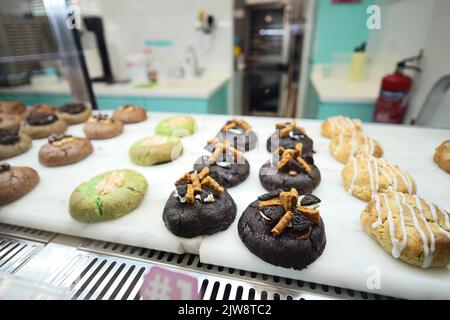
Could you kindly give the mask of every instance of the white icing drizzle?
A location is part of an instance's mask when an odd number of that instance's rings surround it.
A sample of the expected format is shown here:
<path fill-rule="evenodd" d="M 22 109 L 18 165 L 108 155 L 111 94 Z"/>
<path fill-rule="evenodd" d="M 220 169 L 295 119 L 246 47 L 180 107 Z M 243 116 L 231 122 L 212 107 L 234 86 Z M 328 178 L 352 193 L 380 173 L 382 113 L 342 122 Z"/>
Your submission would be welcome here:
<path fill-rule="evenodd" d="M 376 193 L 375 192 L 374 183 L 373 179 L 374 180 L 373 174 L 371 166 L 372 159 L 369 158 L 367 161 L 368 170 L 370 182 L 370 189 L 372 194 Z"/>
<path fill-rule="evenodd" d="M 357 177 L 358 171 L 356 158 L 354 157 L 352 157 L 353 169 L 353 174 L 351 183 L 349 189 L 346 191 L 351 194 L 353 190 L 355 182 Z"/>
<path fill-rule="evenodd" d="M 432 217 L 431 217 L 434 222 L 435 222 L 437 227 L 441 233 L 445 235 L 450 239 L 450 232 L 449 232 L 440 226 L 439 223 L 437 213 L 434 217 L 432 213 L 436 213 L 434 206 L 424 199 L 423 200 L 428 207 L 429 207 Z M 422 205 L 419 197 L 415 195 L 414 196 L 414 197 L 416 201 L 416 205 L 423 214 L 424 217 L 426 217 L 425 213 L 424 213 Z M 446 212 L 442 210 L 444 213 Z"/>
<path fill-rule="evenodd" d="M 407 237 L 406 228 L 404 220 L 403 210 L 402 206 L 399 201 L 397 193 L 394 193 L 396 203 L 399 209 L 400 224 L 402 231 L 402 241 L 396 239 L 395 234 L 395 225 L 393 219 L 393 214 L 386 194 L 383 194 L 385 202 L 387 209 L 387 220 L 389 225 L 389 229 L 392 245 L 392 254 L 394 258 L 399 258 L 402 252 L 406 248 L 407 242 Z"/>
<path fill-rule="evenodd" d="M 402 199 L 402 203 L 408 208 L 413 221 L 415 227 L 419 234 L 422 239 L 423 248 L 424 250 L 424 260 L 422 264 L 422 268 L 427 268 L 431 265 L 433 258 L 433 254 L 435 250 L 435 240 L 434 235 L 428 223 L 423 215 L 423 212 L 420 212 L 419 217 L 423 220 L 428 232 L 430 236 L 430 246 L 428 245 L 428 241 L 427 237 L 418 220 L 415 210 L 407 203 L 405 195 L 403 193 L 399 193 Z"/>
<path fill-rule="evenodd" d="M 381 200 L 378 194 L 373 195 L 373 197 L 375 200 L 375 208 L 377 212 L 378 218 L 377 216 L 377 221 L 372 224 L 372 228 L 375 229 L 382 225 L 382 215 L 381 211 L 380 200 Z"/>
<path fill-rule="evenodd" d="M 387 160 L 381 159 L 380 160 L 382 163 L 383 167 L 387 169 L 392 177 L 392 179 L 389 179 L 391 184 L 393 181 L 393 191 L 397 191 L 398 189 L 398 185 L 397 178 L 395 174 L 391 168 L 386 161 Z M 386 176 L 388 176 L 387 174 Z"/>
<path fill-rule="evenodd" d="M 444 215 L 444 219 L 446 227 L 449 229 L 450 229 L 450 220 L 449 213 L 443 209 L 439 206 L 437 206 L 438 210 Z"/>
<path fill-rule="evenodd" d="M 337 117 L 332 117 L 328 119 L 330 126 L 331 131 L 333 132 L 338 128 L 342 130 L 343 129 L 351 129 L 356 128 L 356 123 L 357 122 L 353 121 L 347 117 L 339 116 L 335 116 Z"/>
<path fill-rule="evenodd" d="M 430 203 L 426 200 L 424 198 L 424 202 L 426 203 L 430 210 L 432 217 L 434 221 L 434 222 L 438 223 L 439 221 L 439 220 L 436 210 L 435 206 Z"/>
<path fill-rule="evenodd" d="M 408 194 L 412 195 L 412 184 L 409 178 L 401 169 L 396 166 L 390 165 L 392 164 L 387 163 L 389 167 L 393 168 L 400 176 L 404 182 L 407 188 L 408 192 Z"/>

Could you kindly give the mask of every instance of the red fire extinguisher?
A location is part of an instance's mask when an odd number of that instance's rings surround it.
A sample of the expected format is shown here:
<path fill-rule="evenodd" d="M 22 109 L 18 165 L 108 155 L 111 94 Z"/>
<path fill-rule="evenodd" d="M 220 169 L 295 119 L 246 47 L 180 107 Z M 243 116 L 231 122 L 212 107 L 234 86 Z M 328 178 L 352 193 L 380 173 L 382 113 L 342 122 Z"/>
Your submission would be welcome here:
<path fill-rule="evenodd" d="M 406 59 L 398 63 L 395 73 L 385 76 L 382 80 L 380 93 L 376 103 L 374 115 L 374 122 L 391 123 L 402 123 L 407 107 L 408 94 L 413 84 L 413 79 L 409 76 L 404 74 L 405 69 L 410 69 L 418 72 L 422 71 L 416 66 L 409 65 L 406 63 L 416 60 L 420 60 L 421 54 L 418 56 Z"/>

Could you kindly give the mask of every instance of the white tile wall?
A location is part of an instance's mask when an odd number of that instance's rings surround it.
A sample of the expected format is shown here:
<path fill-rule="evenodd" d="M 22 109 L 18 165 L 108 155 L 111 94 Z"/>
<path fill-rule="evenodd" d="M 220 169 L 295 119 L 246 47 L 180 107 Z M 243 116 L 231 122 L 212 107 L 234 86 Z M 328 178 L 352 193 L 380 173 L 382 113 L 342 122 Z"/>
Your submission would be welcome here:
<path fill-rule="evenodd" d="M 125 54 L 134 54 L 142 52 L 145 40 L 166 39 L 172 40 L 174 45 L 168 48 L 154 49 L 154 57 L 162 64 L 170 67 L 178 64 L 185 59 L 185 50 L 188 45 L 193 45 L 198 54 L 201 66 L 214 71 L 231 73 L 233 60 L 232 54 L 233 36 L 232 0 L 116 0 L 98 0 L 100 5 L 107 30 L 107 35 L 114 33 L 114 37 L 122 38 L 122 43 Z M 198 20 L 198 14 L 201 9 L 205 10 L 207 14 L 212 14 L 216 20 L 217 29 L 212 35 L 206 36 L 195 28 Z"/>

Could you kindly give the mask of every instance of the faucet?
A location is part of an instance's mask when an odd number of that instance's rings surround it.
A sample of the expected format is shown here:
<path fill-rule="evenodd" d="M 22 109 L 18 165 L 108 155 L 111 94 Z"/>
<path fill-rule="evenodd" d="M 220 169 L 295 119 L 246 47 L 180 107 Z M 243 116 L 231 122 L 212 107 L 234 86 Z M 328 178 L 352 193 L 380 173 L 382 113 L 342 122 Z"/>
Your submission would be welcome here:
<path fill-rule="evenodd" d="M 191 65 L 193 73 L 195 77 L 199 77 L 201 75 L 201 71 L 202 71 L 199 67 L 197 55 L 195 50 L 193 46 L 191 45 L 189 45 L 186 49 L 187 58 L 186 59 L 188 60 L 186 60 L 189 65 Z"/>

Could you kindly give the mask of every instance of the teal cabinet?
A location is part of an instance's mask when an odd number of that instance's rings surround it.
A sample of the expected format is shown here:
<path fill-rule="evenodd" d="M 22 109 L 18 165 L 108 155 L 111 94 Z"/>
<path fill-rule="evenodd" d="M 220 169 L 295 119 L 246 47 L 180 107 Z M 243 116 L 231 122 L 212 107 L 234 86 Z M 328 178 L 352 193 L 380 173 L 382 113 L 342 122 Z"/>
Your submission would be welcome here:
<path fill-rule="evenodd" d="M 171 112 L 186 113 L 209 114 L 228 114 L 228 83 L 225 83 L 208 98 L 203 99 L 199 98 L 189 98 L 179 97 L 175 98 L 169 97 L 150 97 L 97 95 L 97 105 L 100 110 L 114 109 L 122 105 L 129 104 L 134 104 L 142 106 L 148 111 Z M 0 100 L 15 101 L 20 101 L 27 105 L 31 105 L 39 103 L 48 103 L 57 106 L 71 101 L 71 96 L 67 94 L 48 94 L 26 93 L 0 93 Z"/>

